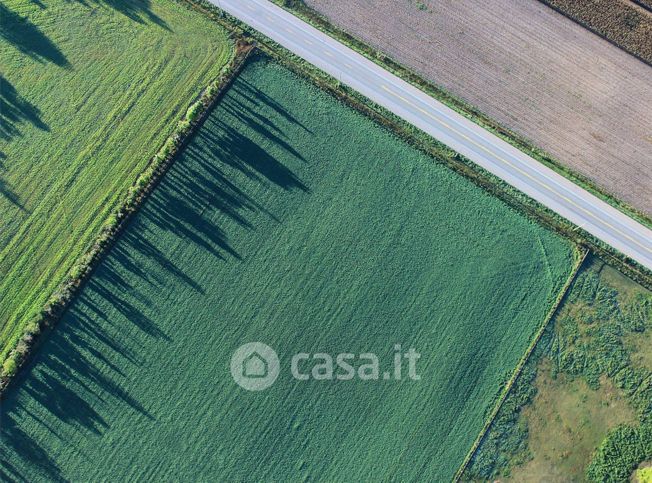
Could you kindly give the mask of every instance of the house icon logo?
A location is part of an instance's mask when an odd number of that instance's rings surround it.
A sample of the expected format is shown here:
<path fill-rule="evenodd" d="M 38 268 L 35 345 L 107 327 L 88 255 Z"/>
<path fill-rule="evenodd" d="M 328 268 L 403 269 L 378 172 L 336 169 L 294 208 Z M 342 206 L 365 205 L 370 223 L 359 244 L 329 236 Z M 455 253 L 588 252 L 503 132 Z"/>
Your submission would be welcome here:
<path fill-rule="evenodd" d="M 245 358 L 242 364 L 242 373 L 244 377 L 251 378 L 263 378 L 267 377 L 268 373 L 268 363 L 258 352 L 254 352 Z"/>
<path fill-rule="evenodd" d="M 260 391 L 266 389 L 272 385 L 278 377 L 280 370 L 280 365 L 278 357 L 276 353 L 272 348 L 265 344 L 260 342 L 252 342 L 240 346 L 233 354 L 231 360 L 231 374 L 235 382 L 244 389 L 251 391 Z"/>

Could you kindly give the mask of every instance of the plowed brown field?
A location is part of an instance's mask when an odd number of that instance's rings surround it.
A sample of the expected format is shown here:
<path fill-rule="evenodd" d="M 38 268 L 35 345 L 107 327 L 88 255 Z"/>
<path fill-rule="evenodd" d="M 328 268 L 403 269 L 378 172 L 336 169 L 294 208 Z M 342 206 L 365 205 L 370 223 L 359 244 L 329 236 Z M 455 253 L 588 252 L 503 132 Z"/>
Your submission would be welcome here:
<path fill-rule="evenodd" d="M 346 0 L 306 0 L 306 4 L 324 15 L 335 25 L 386 53 L 399 62 L 478 108 L 487 115 L 549 153 L 567 167 L 590 179 L 598 186 L 650 216 L 652 212 L 652 68 L 577 24 L 535 0 L 477 2 L 473 0 Z"/>

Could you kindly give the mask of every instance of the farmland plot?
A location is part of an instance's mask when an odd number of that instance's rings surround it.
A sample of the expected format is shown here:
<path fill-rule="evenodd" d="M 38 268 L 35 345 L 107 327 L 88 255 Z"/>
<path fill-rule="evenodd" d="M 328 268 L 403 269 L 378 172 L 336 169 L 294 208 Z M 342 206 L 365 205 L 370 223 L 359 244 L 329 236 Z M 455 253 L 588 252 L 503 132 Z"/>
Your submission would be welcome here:
<path fill-rule="evenodd" d="M 513 370 L 572 269 L 573 247 L 354 111 L 278 65 L 262 60 L 251 63 L 234 83 L 99 268 L 4 403 L 1 448 L 5 474 L 33 479 L 41 476 L 86 480 L 147 478 L 161 480 L 343 480 L 412 479 L 443 480 L 451 478 L 479 432 L 501 384 Z M 376 353 L 386 369 L 397 344 L 421 353 L 416 370 L 421 380 L 294 380 L 290 375 L 291 355 L 298 353 Z M 275 383 L 264 391 L 249 392 L 236 385 L 229 371 L 231 356 L 241 344 L 262 341 L 278 352 L 282 369 Z"/>
<path fill-rule="evenodd" d="M 225 32 L 207 19 L 170 0 L 152 2 L 148 0 L 118 1 L 11 0 L 0 3 L 0 250 L 0 363 L 27 323 L 38 312 L 83 251 L 89 246 L 110 214 L 181 117 L 190 103 L 218 74 L 231 57 L 232 48 Z"/>

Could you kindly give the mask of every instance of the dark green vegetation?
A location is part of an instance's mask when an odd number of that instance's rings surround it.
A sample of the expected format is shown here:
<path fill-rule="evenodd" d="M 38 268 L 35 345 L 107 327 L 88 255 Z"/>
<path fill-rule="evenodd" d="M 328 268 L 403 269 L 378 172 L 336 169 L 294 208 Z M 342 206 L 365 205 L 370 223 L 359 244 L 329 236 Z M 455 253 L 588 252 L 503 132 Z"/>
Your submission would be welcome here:
<path fill-rule="evenodd" d="M 626 482 L 640 463 L 652 456 L 652 424 L 648 421 L 639 427 L 634 427 L 623 425 L 610 432 L 597 450 L 587 470 L 587 476 L 591 481 L 604 482 Z"/>
<path fill-rule="evenodd" d="M 277 65 L 258 60 L 239 77 L 100 266 L 4 403 L 2 450 L 5 474 L 33 479 L 44 476 L 81 480 L 116 479 L 203 480 L 217 475 L 224 480 L 351 479 L 411 478 L 448 479 L 454 474 L 484 422 L 502 382 L 507 379 L 570 273 L 574 251 L 565 241 L 524 218 L 472 184 L 395 138 L 387 131 Z M 396 342 L 423 354 L 417 366 L 422 381 L 294 381 L 289 375 L 289 359 L 294 352 L 375 352 L 386 367 Z M 246 392 L 234 384 L 229 373 L 230 356 L 239 345 L 260 340 L 277 349 L 283 369 L 276 384 L 262 393 Z"/>
<path fill-rule="evenodd" d="M 515 481 L 524 481 L 525 477 L 544 478 L 548 481 L 562 481 L 582 479 L 586 474 L 591 481 L 622 481 L 628 478 L 637 465 L 652 456 L 652 368 L 638 361 L 646 361 L 640 352 L 649 353 L 649 345 L 636 343 L 647 340 L 652 327 L 652 293 L 633 283 L 597 259 L 593 259 L 578 276 L 561 310 L 551 325 L 477 453 L 466 476 L 470 479 L 491 479 L 501 476 L 513 475 Z"/>
<path fill-rule="evenodd" d="M 200 91 L 216 77 L 233 52 L 225 31 L 182 5 L 169 0 L 151 3 L 145 0 L 119 1 L 10 0 L 0 3 L 0 124 L 0 362 L 4 359 L 30 321 L 34 319 L 81 254 L 89 247 L 110 215 Z"/>
<path fill-rule="evenodd" d="M 626 0 L 540 0 L 546 4 L 599 35 L 648 64 L 652 65 L 652 17 L 650 13 Z M 650 8 L 648 3 L 645 7 Z"/>

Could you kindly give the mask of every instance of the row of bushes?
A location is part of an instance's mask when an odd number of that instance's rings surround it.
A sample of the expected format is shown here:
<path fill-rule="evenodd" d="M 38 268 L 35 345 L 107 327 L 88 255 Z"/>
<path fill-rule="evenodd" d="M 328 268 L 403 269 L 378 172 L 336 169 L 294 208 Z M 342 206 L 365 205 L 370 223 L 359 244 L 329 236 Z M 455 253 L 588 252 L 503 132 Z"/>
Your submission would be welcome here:
<path fill-rule="evenodd" d="M 648 10 L 652 12 L 652 0 L 633 0 L 633 2 L 637 4 L 643 8 Z"/>
<path fill-rule="evenodd" d="M 13 377 L 25 362 L 43 332 L 54 324 L 61 316 L 83 283 L 87 279 L 98 262 L 123 229 L 128 218 L 136 212 L 168 168 L 195 128 L 242 68 L 252 49 L 251 45 L 237 40 L 234 58 L 222 71 L 216 80 L 205 89 L 194 103 L 189 106 L 184 117 L 178 123 L 174 131 L 167 139 L 129 190 L 119 208 L 109 216 L 98 236 L 87 252 L 77 261 L 64 280 L 50 298 L 39 315 L 26 326 L 23 335 L 14 348 L 3 362 L 0 377 L 0 395 L 5 391 Z"/>
<path fill-rule="evenodd" d="M 271 0 L 276 4 L 290 10 L 296 15 L 322 31 L 335 38 L 394 74 L 412 84 L 494 134 L 540 162 L 566 177 L 583 188 L 647 226 L 652 227 L 652 218 L 610 194 L 603 191 L 588 178 L 572 171 L 544 151 L 532 145 L 529 141 L 500 125 L 474 107 L 440 87 L 425 80 L 417 74 L 386 55 L 331 24 L 327 18 L 305 4 L 303 0 Z M 638 276 L 637 281 L 642 282 L 648 277 L 647 286 L 652 288 L 652 275 L 648 274 L 642 278 Z M 621 259 L 613 262 L 623 267 L 632 261 Z M 607 256 L 608 250 L 599 252 L 601 256 Z M 636 273 L 628 273 L 633 277 L 637 277 Z M 652 0 L 640 0 L 646 2 L 652 2 Z"/>
<path fill-rule="evenodd" d="M 518 192 L 515 196 L 509 187 L 502 186 L 501 180 L 485 179 L 492 176 L 478 170 L 476 166 L 471 167 L 456 153 L 429 138 L 426 140 L 420 132 L 368 100 L 363 98 L 322 73 L 318 72 L 303 61 L 242 23 L 201 0 L 186 0 L 207 13 L 228 28 L 229 26 L 239 34 L 253 37 L 261 42 L 260 49 L 297 73 L 307 78 L 348 104 L 386 126 L 414 145 L 434 156 L 447 162 L 453 169 L 470 178 L 490 191 L 505 199 L 505 192 L 510 192 L 507 196 L 517 198 L 516 204 L 521 208 L 532 203 Z M 504 416 L 509 413 L 509 408 L 521 407 L 533 396 L 532 385 L 528 383 L 533 381 L 535 373 L 530 366 L 526 366 L 522 377 L 517 379 L 516 390 L 512 392 L 516 399 L 508 399 L 505 403 L 507 411 L 500 413 Z M 623 260 L 614 260 L 608 247 L 594 247 L 607 257 L 621 265 Z M 526 448 L 525 438 L 517 436 L 512 442 L 515 448 Z M 276 0 L 284 6 L 294 8 L 302 2 L 295 0 L 286 1 Z M 537 350 L 549 346 L 552 337 L 549 333 L 543 342 L 537 345 Z M 559 219 L 549 219 L 543 221 L 559 230 Z M 571 226 L 567 226 L 565 231 L 575 233 L 572 239 L 584 241 Z M 646 273 L 629 272 L 642 281 L 648 281 Z M 506 427 L 516 426 L 516 420 L 512 418 L 512 422 L 506 423 Z M 527 210 L 541 222 L 541 213 L 534 215 L 533 211 Z M 515 204 L 513 199 L 507 200 L 509 204 Z M 488 465 L 495 468 L 501 463 Z M 632 264 L 631 260 L 624 262 Z"/>
<path fill-rule="evenodd" d="M 627 0 L 540 0 L 544 3 L 610 41 L 626 51 L 652 66 L 652 15 L 633 5 Z M 649 4 L 649 0 L 638 0 Z"/>

